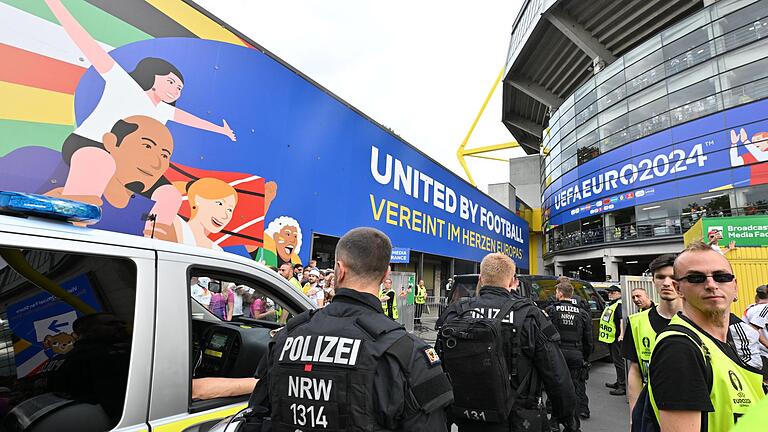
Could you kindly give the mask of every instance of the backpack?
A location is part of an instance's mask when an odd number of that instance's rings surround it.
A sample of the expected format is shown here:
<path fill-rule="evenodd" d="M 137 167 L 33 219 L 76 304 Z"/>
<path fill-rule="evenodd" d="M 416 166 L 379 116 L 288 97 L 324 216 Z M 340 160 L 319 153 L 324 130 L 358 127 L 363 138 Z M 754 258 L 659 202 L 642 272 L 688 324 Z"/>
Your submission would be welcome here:
<path fill-rule="evenodd" d="M 480 312 L 470 306 L 470 299 L 459 303 L 456 317 L 445 322 L 439 331 L 435 345 L 442 360 L 444 368 L 454 389 L 454 403 L 451 407 L 452 418 L 493 423 L 498 423 L 507 421 L 518 394 L 512 387 L 510 377 L 517 374 L 516 366 L 520 353 L 519 332 L 526 314 L 525 310 L 519 311 L 524 305 L 530 305 L 530 301 L 523 299 L 511 299 L 503 305 L 495 317 L 482 316 Z M 505 354 L 505 344 L 502 335 L 502 321 L 513 310 L 513 334 L 512 347 L 506 351 L 512 353 L 512 359 L 508 362 Z M 508 370 L 508 364 L 512 366 L 512 370 Z"/>
<path fill-rule="evenodd" d="M 637 401 L 631 414 L 631 432 L 660 432 L 661 430 L 653 408 L 648 390 L 648 386 L 646 383 L 639 394 Z M 666 327 L 663 331 L 672 330 L 686 334 L 688 336 L 701 347 L 704 347 L 702 341 L 698 335 L 688 328 L 677 324 L 673 324 Z M 705 362 L 707 369 L 707 383 L 711 389 L 712 384 L 712 373 L 709 355 L 705 352 Z"/>

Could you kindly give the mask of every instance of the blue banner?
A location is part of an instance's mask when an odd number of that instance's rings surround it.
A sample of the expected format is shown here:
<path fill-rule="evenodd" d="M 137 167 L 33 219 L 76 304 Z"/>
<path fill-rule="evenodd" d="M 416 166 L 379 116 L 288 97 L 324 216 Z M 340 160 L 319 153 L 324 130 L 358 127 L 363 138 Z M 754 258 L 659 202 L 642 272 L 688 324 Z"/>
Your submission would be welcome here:
<path fill-rule="evenodd" d="M 547 187 L 543 194 L 543 211 L 549 225 L 559 225 L 586 217 L 627 207 L 701 193 L 768 183 L 768 141 L 768 99 L 704 117 L 638 140 L 599 156 L 570 171 Z"/>
<path fill-rule="evenodd" d="M 292 70 L 258 50 L 210 40 L 187 38 L 159 38 L 128 43 L 107 53 L 114 63 L 108 71 L 90 68 L 81 76 L 73 98 L 77 127 L 64 142 L 32 142 L 0 157 L 0 189 L 79 197 L 92 195 L 102 203 L 103 220 L 93 227 L 144 236 L 154 229 L 144 221 L 147 212 L 157 214 L 154 238 L 234 252 L 274 266 L 308 261 L 313 232 L 337 237 L 357 226 L 373 226 L 387 233 L 394 244 L 407 245 L 426 253 L 477 261 L 490 252 L 502 252 L 512 257 L 520 269 L 528 268 L 528 223 L 453 173 Z"/>

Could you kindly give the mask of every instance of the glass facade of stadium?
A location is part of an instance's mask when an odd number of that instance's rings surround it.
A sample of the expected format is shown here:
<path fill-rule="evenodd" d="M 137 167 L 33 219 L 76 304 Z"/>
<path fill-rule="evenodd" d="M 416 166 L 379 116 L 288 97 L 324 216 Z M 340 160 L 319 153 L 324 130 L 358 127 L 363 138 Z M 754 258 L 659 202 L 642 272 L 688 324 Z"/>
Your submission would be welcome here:
<path fill-rule="evenodd" d="M 551 116 L 542 142 L 542 200 L 545 258 L 552 272 L 596 280 L 621 274 L 641 274 L 654 255 L 625 257 L 612 263 L 598 256 L 586 260 L 576 252 L 589 249 L 629 247 L 640 244 L 671 242 L 682 248 L 682 234 L 702 216 L 768 214 L 768 0 L 736 1 L 722 0 L 671 26 L 607 66 L 574 92 Z"/>

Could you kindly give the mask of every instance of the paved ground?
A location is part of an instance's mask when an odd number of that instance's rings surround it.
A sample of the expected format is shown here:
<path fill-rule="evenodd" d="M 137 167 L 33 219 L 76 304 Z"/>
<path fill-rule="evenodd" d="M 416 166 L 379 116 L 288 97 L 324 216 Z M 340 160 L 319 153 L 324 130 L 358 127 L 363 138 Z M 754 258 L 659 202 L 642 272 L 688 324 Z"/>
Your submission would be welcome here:
<path fill-rule="evenodd" d="M 581 432 L 623 432 L 629 430 L 628 409 L 628 403 L 626 397 L 620 396 L 613 396 L 609 394 L 610 389 L 605 387 L 603 383 L 615 381 L 615 370 L 611 362 L 598 361 L 593 364 L 587 384 L 587 392 L 590 399 L 591 418 L 587 420 L 582 420 Z M 430 343 L 434 343 L 436 335 L 433 329 L 436 318 L 425 315 L 422 319 L 425 329 L 416 329 L 414 333 Z M 458 431 L 455 425 L 452 431 Z"/>
<path fill-rule="evenodd" d="M 581 431 L 586 432 L 623 432 L 629 430 L 629 422 L 628 403 L 625 396 L 611 396 L 608 389 L 603 384 L 607 382 L 615 382 L 616 373 L 612 363 L 599 361 L 594 363 L 590 373 L 590 378 L 587 384 L 587 391 L 590 401 L 591 419 L 583 420 Z"/>

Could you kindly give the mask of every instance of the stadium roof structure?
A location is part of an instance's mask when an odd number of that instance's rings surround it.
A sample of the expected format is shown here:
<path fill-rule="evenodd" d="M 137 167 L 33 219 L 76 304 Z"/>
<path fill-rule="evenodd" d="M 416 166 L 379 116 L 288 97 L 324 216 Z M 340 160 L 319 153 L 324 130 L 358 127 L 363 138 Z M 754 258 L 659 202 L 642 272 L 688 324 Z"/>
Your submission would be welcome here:
<path fill-rule="evenodd" d="M 546 128 L 550 112 L 556 110 L 566 98 L 598 71 L 669 26 L 712 3 L 717 0 L 525 0 L 514 23 L 504 73 L 502 121 L 527 154 L 539 153 L 542 131 Z"/>

